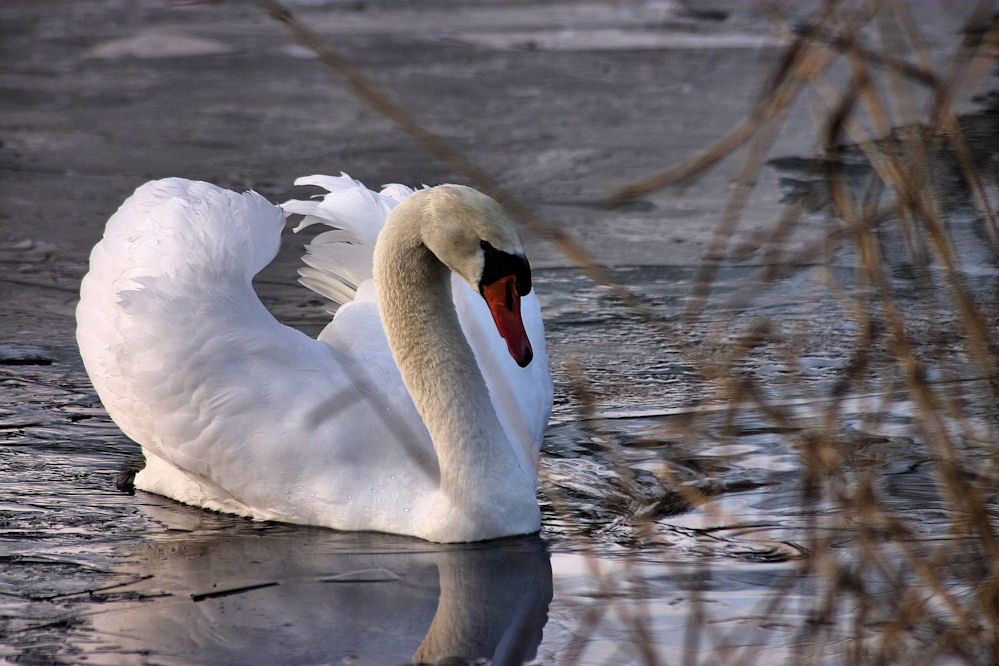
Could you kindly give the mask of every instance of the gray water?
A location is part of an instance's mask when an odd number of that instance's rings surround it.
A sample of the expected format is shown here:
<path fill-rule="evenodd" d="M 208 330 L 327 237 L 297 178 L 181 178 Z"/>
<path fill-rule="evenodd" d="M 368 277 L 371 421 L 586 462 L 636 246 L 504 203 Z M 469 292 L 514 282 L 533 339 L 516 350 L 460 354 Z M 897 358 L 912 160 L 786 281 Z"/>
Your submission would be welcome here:
<path fill-rule="evenodd" d="M 556 402 L 541 459 L 543 526 L 540 535 L 448 547 L 402 537 L 253 522 L 187 507 L 153 495 L 116 491 L 112 477 L 141 452 L 109 421 L 82 368 L 73 338 L 74 294 L 105 219 L 132 188 L 151 176 L 182 175 L 258 190 L 277 202 L 288 197 L 294 175 L 343 169 L 375 186 L 381 178 L 417 183 L 454 178 L 339 88 L 250 5 L 184 7 L 25 3 L 3 6 L 3 122 L 4 212 L 0 250 L 0 306 L 0 660 L 13 663 L 396 663 L 458 655 L 507 663 L 737 662 L 843 661 L 849 645 L 841 633 L 824 642 L 801 632 L 813 618 L 821 582 L 804 573 L 810 529 L 838 509 L 807 498 L 795 430 L 748 408 L 733 410 L 704 378 L 691 349 L 717 359 L 754 323 L 769 321 L 789 344 L 764 345 L 737 362 L 739 373 L 759 380 L 763 396 L 801 427 L 822 421 L 859 335 L 848 308 L 828 284 L 853 285 L 855 256 L 845 247 L 764 285 L 760 261 L 720 268 L 705 306 L 691 319 L 683 315 L 737 162 L 730 159 L 701 178 L 610 211 L 598 203 L 612 188 L 683 158 L 730 128 L 747 111 L 755 85 L 778 57 L 780 44 L 750 7 L 603 3 L 563 6 L 416 5 L 300 10 L 326 35 L 435 129 L 463 146 L 552 223 L 569 230 L 670 328 L 658 334 L 537 237 L 528 240 L 556 378 Z M 919 427 L 918 412 L 891 371 L 850 387 L 839 408 L 836 429 L 857 443 L 848 472 L 874 474 L 883 502 L 919 528 L 914 547 L 956 540 Z M 990 393 L 967 358 L 951 310 L 922 298 L 942 277 L 913 270 L 900 239 L 885 234 L 893 292 L 910 317 L 915 338 L 938 360 L 928 381 L 966 406 L 962 428 L 980 441 L 996 431 Z M 809 111 L 796 107 L 761 176 L 734 242 L 742 242 L 776 218 L 785 203 L 808 201 L 810 208 L 788 246 L 801 247 L 823 230 L 825 192 L 812 166 Z M 987 308 L 999 274 L 979 216 L 958 179 L 943 178 L 946 213 L 972 294 Z M 262 299 L 281 321 L 315 334 L 329 315 L 293 278 L 305 238 L 287 233 L 279 259 L 256 280 Z M 996 191 L 996 116 L 986 99 L 969 104 L 962 118 L 989 187 Z M 965 17 L 932 4 L 918 7 L 932 55 L 947 54 Z M 856 537 L 845 522 L 820 524 L 846 558 Z M 940 154 L 933 163 L 944 176 L 955 171 L 952 157 Z M 690 490 L 711 499 L 695 509 Z"/>
<path fill-rule="evenodd" d="M 804 554 L 803 533 L 814 508 L 801 505 L 801 462 L 784 433 L 759 419 L 743 418 L 734 428 L 702 414 L 696 443 L 684 442 L 690 423 L 692 370 L 680 359 L 648 356 L 649 337 L 625 317 L 578 317 L 605 303 L 584 278 L 571 271 L 539 270 L 536 282 L 539 293 L 560 292 L 545 304 L 552 353 L 578 356 L 600 398 L 595 421 L 582 421 L 564 376 L 542 456 L 544 528 L 538 535 L 483 544 L 443 546 L 402 537 L 253 522 L 191 508 L 142 492 L 132 496 L 114 490 L 112 478 L 139 450 L 106 419 L 64 331 L 61 344 L 3 346 L 2 448 L 5 472 L 0 488 L 3 547 L 0 596 L 4 656 L 13 662 L 160 663 L 400 663 L 421 654 L 491 656 L 500 664 L 535 656 L 543 664 L 578 658 L 584 663 L 640 662 L 636 645 L 648 640 L 662 660 L 682 654 L 694 589 L 707 600 L 714 625 L 747 654 L 793 661 L 789 646 L 807 615 L 814 589 L 795 576 Z M 929 456 L 916 442 L 912 404 L 887 398 L 878 405 L 885 419 L 872 429 L 869 449 L 858 452 L 858 464 L 877 465 L 896 508 L 923 523 L 925 538 L 945 538 L 949 523 L 926 462 Z M 843 364 L 839 355 L 819 352 L 802 357 L 803 391 L 823 395 Z M 662 463 L 712 498 L 711 510 L 694 510 L 653 475 Z M 660 270 L 637 267 L 620 271 L 648 291 L 681 292 L 688 286 L 674 272 L 667 281 Z M 761 618 L 761 598 L 793 580 L 781 614 Z M 870 403 L 860 398 L 843 409 L 846 427 L 869 427 Z M 622 469 L 638 475 L 639 501 L 623 492 Z M 653 534 L 636 533 L 634 518 L 654 510 Z M 792 407 L 806 417 L 817 410 L 806 396 Z M 552 490 L 568 502 L 569 512 L 552 510 Z M 813 322 L 826 336 L 839 334 L 834 322 Z M 649 633 L 640 641 L 635 632 L 635 616 Z M 822 648 L 836 662 L 840 647 Z M 419 652 L 431 635 L 434 652 Z"/>

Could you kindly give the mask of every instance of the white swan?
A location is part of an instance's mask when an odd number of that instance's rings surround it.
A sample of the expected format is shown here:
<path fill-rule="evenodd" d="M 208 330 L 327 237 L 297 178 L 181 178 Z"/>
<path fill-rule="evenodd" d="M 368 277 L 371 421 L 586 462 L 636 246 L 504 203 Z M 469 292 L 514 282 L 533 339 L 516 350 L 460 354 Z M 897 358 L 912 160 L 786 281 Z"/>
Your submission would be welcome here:
<path fill-rule="evenodd" d="M 239 194 L 205 183 L 174 179 L 150 182 L 138 188 L 109 221 L 103 239 L 94 247 L 77 310 L 77 337 L 85 366 L 109 414 L 126 434 L 141 445 L 147 464 L 135 479 L 137 487 L 193 505 L 257 518 L 351 530 L 383 531 L 443 542 L 471 541 L 538 531 L 541 519 L 535 493 L 538 450 L 553 400 L 539 306 L 530 284 L 530 270 L 513 223 L 495 201 L 471 188 L 449 185 L 415 191 L 393 184 L 377 194 L 345 176 L 301 178 L 296 184 L 321 185 L 330 191 L 322 200 L 286 202 L 283 212 L 254 192 Z M 256 297 L 250 279 L 276 255 L 285 214 L 306 214 L 303 224 L 323 222 L 337 228 L 317 236 L 309 246 L 301 282 L 343 304 L 317 341 L 277 322 Z"/>

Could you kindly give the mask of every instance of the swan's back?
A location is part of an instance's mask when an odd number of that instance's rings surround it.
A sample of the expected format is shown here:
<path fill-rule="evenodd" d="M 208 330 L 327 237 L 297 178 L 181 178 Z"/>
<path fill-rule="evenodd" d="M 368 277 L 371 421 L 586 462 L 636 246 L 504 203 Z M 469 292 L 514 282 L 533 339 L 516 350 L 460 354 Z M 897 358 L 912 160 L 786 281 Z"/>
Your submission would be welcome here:
<path fill-rule="evenodd" d="M 175 178 L 146 183 L 135 191 L 109 220 L 103 237 L 90 254 L 90 270 L 81 283 L 81 299 L 77 309 L 77 338 L 86 367 L 108 410 L 128 435 L 144 444 L 149 438 L 151 413 L 136 397 L 149 391 L 135 389 L 162 364 L 153 356 L 169 357 L 172 351 L 184 355 L 190 351 L 183 338 L 172 341 L 170 331 L 206 330 L 197 320 L 209 304 L 248 287 L 252 276 L 275 257 L 284 221 L 279 210 L 256 193 L 239 194 L 204 183 Z M 179 343 L 182 348 L 171 350 L 169 342 Z"/>

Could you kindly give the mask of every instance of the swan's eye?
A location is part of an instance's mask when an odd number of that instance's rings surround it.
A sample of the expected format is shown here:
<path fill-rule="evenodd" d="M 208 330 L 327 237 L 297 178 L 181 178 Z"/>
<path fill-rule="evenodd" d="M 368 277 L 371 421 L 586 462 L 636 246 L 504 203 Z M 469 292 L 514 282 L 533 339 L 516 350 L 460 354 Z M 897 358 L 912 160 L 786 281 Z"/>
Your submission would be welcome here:
<path fill-rule="evenodd" d="M 524 255 L 517 255 L 498 250 L 485 240 L 480 240 L 480 245 L 484 254 L 484 264 L 482 274 L 480 278 L 480 288 L 493 283 L 503 277 L 514 275 L 516 280 L 517 293 L 521 296 L 527 295 L 532 289 L 530 266 L 528 261 Z"/>

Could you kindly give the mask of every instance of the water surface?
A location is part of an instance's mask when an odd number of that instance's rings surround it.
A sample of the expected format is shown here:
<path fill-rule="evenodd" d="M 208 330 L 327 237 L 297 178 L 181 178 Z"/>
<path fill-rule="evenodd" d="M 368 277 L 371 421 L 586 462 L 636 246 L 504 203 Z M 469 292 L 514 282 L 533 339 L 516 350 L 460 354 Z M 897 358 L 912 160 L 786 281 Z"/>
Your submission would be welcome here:
<path fill-rule="evenodd" d="M 582 3 L 577 7 L 390 5 L 305 10 L 316 26 L 436 130 L 459 143 L 547 219 L 574 234 L 653 313 L 656 323 L 644 322 L 537 237 L 528 240 L 556 378 L 556 404 L 541 460 L 541 535 L 478 544 L 442 546 L 402 537 L 257 523 L 114 489 L 113 475 L 141 453 L 107 418 L 82 368 L 73 338 L 73 309 L 88 250 L 119 200 L 146 178 L 183 174 L 288 199 L 295 175 L 344 169 L 369 181 L 435 182 L 455 178 L 340 89 L 251 6 L 183 7 L 54 4 L 52 13 L 25 3 L 5 8 L 8 31 L 4 145 L 6 214 L 0 257 L 3 303 L 0 350 L 0 659 L 16 663 L 394 663 L 456 655 L 512 663 L 793 662 L 843 662 L 851 649 L 853 607 L 825 603 L 826 584 L 808 568 L 819 548 L 850 564 L 875 609 L 894 605 L 906 583 L 929 598 L 904 557 L 953 551 L 940 574 L 958 602 L 974 595 L 960 573 L 983 565 L 959 531 L 917 408 L 882 337 L 865 372 L 851 375 L 865 328 L 845 293 L 858 286 L 857 256 L 848 244 L 798 262 L 771 281 L 772 258 L 761 252 L 718 268 L 704 306 L 691 313 L 697 275 L 739 161 L 730 159 L 698 179 L 610 211 L 598 203 L 616 186 L 681 159 L 731 128 L 748 109 L 757 84 L 778 60 L 781 44 L 758 14 L 741 7 L 682 10 L 668 3 Z M 937 266 L 914 263 L 896 226 L 886 225 L 882 236 L 892 287 L 918 350 L 934 360 L 925 381 L 961 408 L 945 425 L 985 479 L 993 471 L 994 395 L 962 343 L 960 318 L 944 299 L 948 277 Z M 804 202 L 807 211 L 785 246 L 790 255 L 826 233 L 829 211 L 808 108 L 793 108 L 732 241 L 733 248 L 767 229 L 788 203 Z M 839 478 L 822 482 L 849 489 L 866 480 L 913 532 L 868 534 L 831 494 L 816 493 L 807 476 L 808 434 L 818 430 L 850 443 Z M 981 218 L 959 178 L 942 177 L 941 200 L 971 295 L 990 313 L 999 270 Z M 281 255 L 257 280 L 258 292 L 279 319 L 314 335 L 328 316 L 322 303 L 293 281 L 305 237 L 286 235 Z M 991 193 L 996 182 L 994 99 L 971 104 L 961 118 Z M 931 3 L 917 6 L 933 58 L 949 52 L 964 18 Z M 868 538 L 888 543 L 899 569 L 867 567 L 858 554 Z M 717 362 L 758 391 L 739 400 L 705 370 Z M 942 176 L 959 171 L 945 150 L 932 158 Z M 871 172 L 857 167 L 851 183 L 863 188 Z M 736 354 L 754 330 L 763 342 Z M 161 34 L 190 36 L 191 41 L 150 39 Z"/>

